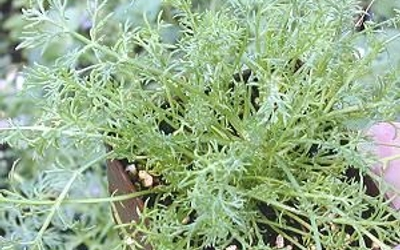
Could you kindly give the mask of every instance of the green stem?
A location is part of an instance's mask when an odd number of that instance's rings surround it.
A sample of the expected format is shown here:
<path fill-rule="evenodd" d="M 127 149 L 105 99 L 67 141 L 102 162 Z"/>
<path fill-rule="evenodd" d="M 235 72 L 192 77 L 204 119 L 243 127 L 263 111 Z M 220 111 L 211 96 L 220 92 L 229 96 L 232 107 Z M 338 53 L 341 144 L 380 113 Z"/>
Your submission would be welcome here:
<path fill-rule="evenodd" d="M 364 106 L 356 105 L 345 108 L 332 111 L 325 115 L 325 118 L 333 119 L 331 118 L 344 115 L 351 113 L 362 111 L 372 110 L 376 108 L 380 105 L 382 104 L 378 103 L 371 103 Z"/>
<path fill-rule="evenodd" d="M 70 32 L 70 35 L 79 41 L 89 46 L 90 47 L 92 47 L 101 51 L 105 54 L 113 58 L 121 61 L 125 61 L 135 68 L 141 69 L 150 73 L 157 76 L 167 76 L 166 72 L 156 68 L 152 67 L 149 65 L 145 65 L 141 63 L 137 60 L 132 60 L 129 58 L 122 58 L 121 60 L 121 55 L 107 47 L 97 43 L 76 32 Z M 171 75 L 168 77 L 172 79 Z"/>
<path fill-rule="evenodd" d="M 157 188 L 154 189 L 146 190 L 124 195 L 115 196 L 111 197 L 93 198 L 70 199 L 66 199 L 62 200 L 61 204 L 91 204 L 106 203 L 126 200 L 154 193 L 161 192 L 161 190 Z M 55 205 L 57 202 L 57 200 L 31 200 L 20 198 L 22 199 L 12 199 L 5 197 L 2 194 L 6 194 L 9 193 L 14 196 L 14 194 L 6 190 L 2 190 L 2 193 L 0 193 L 0 203 L 4 203 L 20 205 L 38 206 Z"/>
<path fill-rule="evenodd" d="M 85 171 L 94 165 L 95 163 L 105 159 L 107 159 L 105 158 L 111 154 L 109 153 L 101 155 L 100 156 L 90 161 L 76 171 L 74 171 L 73 175 L 60 194 L 58 198 L 57 198 L 41 228 L 32 243 L 36 246 L 40 245 L 41 239 L 42 239 L 45 232 L 49 226 L 56 212 L 57 212 L 61 205 L 63 201 L 67 195 L 76 179 L 80 175 Z"/>

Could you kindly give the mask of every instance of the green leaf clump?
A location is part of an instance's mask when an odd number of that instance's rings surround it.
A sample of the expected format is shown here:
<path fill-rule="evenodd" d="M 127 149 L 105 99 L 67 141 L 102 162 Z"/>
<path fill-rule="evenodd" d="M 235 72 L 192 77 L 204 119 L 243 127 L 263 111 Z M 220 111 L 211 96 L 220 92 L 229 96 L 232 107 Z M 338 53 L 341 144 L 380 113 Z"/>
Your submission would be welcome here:
<path fill-rule="evenodd" d="M 368 72 L 371 63 L 384 47 L 384 42 L 372 43 L 369 54 L 359 58 L 354 43 L 362 36 L 375 42 L 373 28 L 360 33 L 354 31 L 354 19 L 358 10 L 355 2 L 299 0 L 293 1 L 222 1 L 218 7 L 213 0 L 207 7 L 184 0 L 164 0 L 159 13 L 138 23 L 115 17 L 108 9 L 108 1 L 89 1 L 87 8 L 91 26 L 88 32 L 80 32 L 68 27 L 67 0 L 38 1 L 23 12 L 29 23 L 19 48 L 45 48 L 52 39 L 63 37 L 74 40 L 78 45 L 69 53 L 61 55 L 50 65 L 35 65 L 26 70 L 27 93 L 35 93 L 42 98 L 38 103 L 43 111 L 33 125 L 19 126 L 6 138 L 10 143 L 23 139 L 43 154 L 52 147 L 60 148 L 71 143 L 82 150 L 90 150 L 91 145 L 107 144 L 113 149 L 109 157 L 129 160 L 159 179 L 160 183 L 141 215 L 144 220 L 134 225 L 156 249 L 226 249 L 235 245 L 239 249 L 278 249 L 277 239 L 283 238 L 285 245 L 301 249 L 344 249 L 349 246 L 359 249 L 369 249 L 375 245 L 387 250 L 399 242 L 399 214 L 391 208 L 382 196 L 372 197 L 365 193 L 364 181 L 375 158 L 358 153 L 358 146 L 366 140 L 362 132 L 348 124 L 364 119 L 370 121 L 393 120 L 398 111 L 398 82 L 395 72 L 386 72 L 373 84 L 360 81 Z M 350 169 L 357 169 L 356 178 L 348 178 L 345 173 Z"/>

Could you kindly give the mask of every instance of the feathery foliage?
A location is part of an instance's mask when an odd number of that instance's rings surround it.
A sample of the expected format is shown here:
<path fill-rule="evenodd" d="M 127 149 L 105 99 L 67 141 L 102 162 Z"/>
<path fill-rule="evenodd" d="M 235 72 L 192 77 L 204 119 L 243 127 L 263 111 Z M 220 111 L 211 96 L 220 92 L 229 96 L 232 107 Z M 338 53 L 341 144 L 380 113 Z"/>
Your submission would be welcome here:
<path fill-rule="evenodd" d="M 70 207 L 89 206 L 66 198 L 79 196 L 79 179 L 89 168 L 97 174 L 103 173 L 97 163 L 105 158 L 125 158 L 137 164 L 162 180 L 162 185 L 154 190 L 154 202 L 141 213 L 150 223 L 138 222 L 136 227 L 156 249 L 202 249 L 211 246 L 221 250 L 235 244 L 241 249 L 274 249 L 276 236 L 283 237 L 286 243 L 300 249 L 343 249 L 346 245 L 368 250 L 373 243 L 386 250 L 399 242 L 400 216 L 381 198 L 366 195 L 361 174 L 360 181 L 346 179 L 344 173 L 351 167 L 367 174 L 374 159 L 357 151 L 358 144 L 366 141 L 361 132 L 349 125 L 361 119 L 376 120 L 393 120 L 399 107 L 399 84 L 395 72 L 387 72 L 371 85 L 360 80 L 369 72 L 370 65 L 386 44 L 375 39 L 373 28 L 358 34 L 354 32 L 354 20 L 358 5 L 350 1 L 324 1 L 302 0 L 280 1 L 201 1 L 195 4 L 185 0 L 169 0 L 162 3 L 163 12 L 148 14 L 140 24 L 129 19 L 123 20 L 110 11 L 112 1 L 88 1 L 87 11 L 91 26 L 88 32 L 70 29 L 67 0 L 37 0 L 23 12 L 28 23 L 19 48 L 40 48 L 44 51 L 56 39 L 74 39 L 76 46 L 68 53 L 59 55 L 52 65 L 33 65 L 26 72 L 26 93 L 38 95 L 37 104 L 41 111 L 40 116 L 29 124 L 15 124 L 4 140 L 13 145 L 22 142 L 35 149 L 37 154 L 47 156 L 55 149 L 74 148 L 81 151 L 78 163 L 58 164 L 56 171 L 43 173 L 25 194 L 15 190 L 1 194 L 2 214 L 6 206 L 16 208 L 7 217 L 10 224 L 24 217 L 32 226 L 25 232 L 14 232 L 13 236 L 37 249 L 72 249 L 60 247 L 61 242 L 73 242 L 74 233 L 59 237 L 50 232 L 61 226 L 68 230 L 93 230 L 100 235 L 107 235 L 110 228 L 88 228 L 65 219 Z M 354 45 L 361 36 L 366 37 L 372 44 L 368 55 L 359 59 Z M 112 220 L 96 210 L 85 210 L 84 217 L 98 216 Z M 101 152 L 103 142 L 114 148 L 110 155 Z M 57 190 L 52 196 L 43 197 L 50 187 Z M 37 214 L 28 216 L 29 206 Z M 130 11 L 137 7 L 133 0 Z M 252 72 L 248 77 L 239 72 Z M 46 203 L 51 197 L 56 201 Z"/>

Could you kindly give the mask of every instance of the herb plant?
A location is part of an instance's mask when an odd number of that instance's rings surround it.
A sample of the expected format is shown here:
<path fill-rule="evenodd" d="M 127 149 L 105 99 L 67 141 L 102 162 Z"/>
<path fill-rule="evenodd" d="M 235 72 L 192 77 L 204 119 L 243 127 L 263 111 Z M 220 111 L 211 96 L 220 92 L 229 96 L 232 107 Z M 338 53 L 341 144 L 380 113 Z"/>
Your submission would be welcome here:
<path fill-rule="evenodd" d="M 132 226 L 156 249 L 250 249 L 268 249 L 283 248 L 275 241 L 282 238 L 285 245 L 300 249 L 369 249 L 373 246 L 389 249 L 400 242 L 400 215 L 388 205 L 382 194 L 373 198 L 365 192 L 365 177 L 370 176 L 379 183 L 379 178 L 368 170 L 375 160 L 373 156 L 360 153 L 356 148 L 367 140 L 359 129 L 366 121 L 393 120 L 399 107 L 397 74 L 391 71 L 377 76 L 373 84 L 359 80 L 369 74 L 370 65 L 386 44 L 376 39 L 372 27 L 356 34 L 353 22 L 358 10 L 356 2 L 299 0 L 287 1 L 205 1 L 194 4 L 186 0 L 163 0 L 162 11 L 152 19 L 144 18 L 141 24 L 115 16 L 109 9 L 111 3 L 106 1 L 88 1 L 87 12 L 91 25 L 88 32 L 70 29 L 67 0 L 36 0 L 23 14 L 29 22 L 18 48 L 41 48 L 44 52 L 53 39 L 73 39 L 77 46 L 68 53 L 61 55 L 50 65 L 34 65 L 26 70 L 26 93 L 36 98 L 42 114 L 27 124 L 18 124 L 4 132 L 4 140 L 11 144 L 33 147 L 36 154 L 46 157 L 55 149 L 77 150 L 78 167 L 64 167 L 46 180 L 54 184 L 63 178 L 64 185 L 55 196 L 22 196 L 17 192 L 2 192 L 1 201 L 6 206 L 15 205 L 22 214 L 26 205 L 51 206 L 44 220 L 37 220 L 40 226 L 29 245 L 37 249 L 64 249 L 60 243 L 49 240 L 45 234 L 58 225 L 64 225 L 66 230 L 76 230 L 75 224 L 64 223 L 65 207 L 71 204 L 112 201 L 115 197 L 87 201 L 74 199 L 79 177 L 91 169 L 95 173 L 105 173 L 97 163 L 107 158 L 125 159 L 158 178 L 160 185 L 146 191 L 146 207 L 141 213 L 141 220 L 118 227 Z M 369 53 L 361 58 L 354 46 L 361 36 L 372 44 Z M 125 235 L 120 244 L 133 249 L 137 247 L 131 235 Z M 356 178 L 350 178 L 345 174 L 351 169 L 356 170 Z M 104 153 L 103 145 L 107 145 L 113 150 Z"/>

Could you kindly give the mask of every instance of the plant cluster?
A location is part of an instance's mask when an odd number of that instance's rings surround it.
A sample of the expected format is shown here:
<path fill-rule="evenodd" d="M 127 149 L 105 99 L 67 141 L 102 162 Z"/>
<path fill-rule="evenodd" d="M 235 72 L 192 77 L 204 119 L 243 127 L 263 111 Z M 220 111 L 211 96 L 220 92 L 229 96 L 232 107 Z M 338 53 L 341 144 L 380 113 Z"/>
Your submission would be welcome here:
<path fill-rule="evenodd" d="M 348 246 L 359 249 L 369 249 L 374 245 L 386 250 L 399 243 L 400 215 L 385 202 L 383 195 L 372 197 L 365 192 L 365 176 L 371 174 L 369 168 L 375 159 L 356 150 L 366 139 L 358 128 L 363 121 L 394 120 L 399 110 L 399 85 L 396 73 L 390 71 L 378 76 L 372 85 L 361 80 L 370 70 L 370 65 L 386 44 L 375 38 L 373 29 L 367 29 L 361 33 L 354 32 L 354 17 L 358 10 L 356 3 L 349 1 L 328 1 L 296 0 L 290 1 L 234 0 L 224 1 L 219 7 L 214 0 L 204 9 L 201 1 L 195 5 L 186 0 L 167 0 L 158 6 L 164 10 L 149 18 L 144 17 L 141 24 L 128 19 L 120 20 L 109 10 L 111 1 L 88 1 L 87 11 L 90 24 L 88 32 L 71 29 L 67 0 L 38 0 L 23 12 L 28 22 L 20 48 L 42 48 L 44 52 L 53 39 L 72 39 L 77 46 L 68 53 L 58 56 L 53 64 L 31 66 L 26 73 L 26 93 L 35 95 L 42 111 L 40 116 L 30 124 L 16 124 L 4 140 L 13 145 L 25 144 L 35 148 L 37 154 L 46 156 L 54 149 L 72 148 L 81 151 L 75 159 L 87 159 L 83 166 L 68 168 L 65 163 L 59 164 L 51 179 L 46 173 L 41 183 L 64 183 L 52 197 L 54 202 L 37 201 L 42 207 L 50 204 L 50 214 L 44 221 L 38 220 L 40 230 L 34 237 L 33 245 L 38 249 L 53 248 L 61 243 L 44 237 L 56 225 L 64 225 L 66 230 L 76 230 L 74 223 L 65 223 L 66 207 L 84 201 L 65 199 L 77 195 L 74 190 L 79 190 L 78 179 L 90 169 L 99 174 L 103 173 L 97 162 L 107 158 L 126 159 L 161 180 L 141 215 L 143 219 L 132 225 L 156 249 L 226 249 L 235 245 L 240 249 L 273 249 L 281 247 L 275 240 L 282 238 L 285 243 L 299 249 L 344 249 Z M 26 207 L 42 196 L 24 196 L 11 192 L 2 192 L 1 201 L 20 205 L 19 211 L 26 214 Z M 361 36 L 369 40 L 372 47 L 367 55 L 359 57 L 354 45 Z M 345 173 L 350 169 L 357 170 L 356 178 L 347 178 Z M 110 153 L 104 153 L 101 148 L 105 143 L 113 149 Z M 134 248 L 134 244 L 126 239 L 120 243 Z"/>

